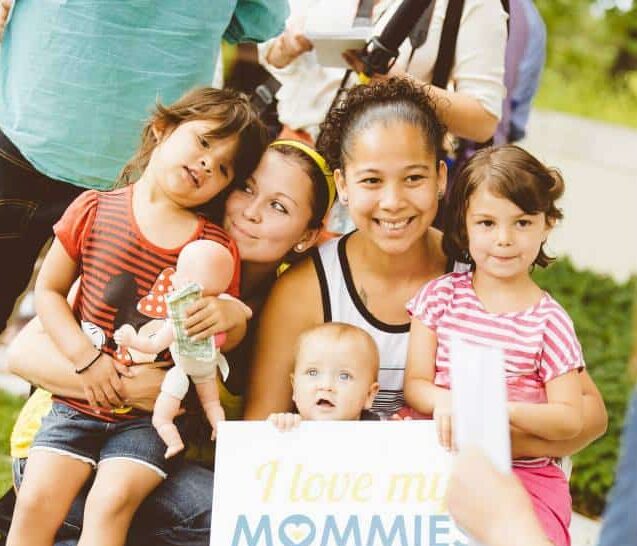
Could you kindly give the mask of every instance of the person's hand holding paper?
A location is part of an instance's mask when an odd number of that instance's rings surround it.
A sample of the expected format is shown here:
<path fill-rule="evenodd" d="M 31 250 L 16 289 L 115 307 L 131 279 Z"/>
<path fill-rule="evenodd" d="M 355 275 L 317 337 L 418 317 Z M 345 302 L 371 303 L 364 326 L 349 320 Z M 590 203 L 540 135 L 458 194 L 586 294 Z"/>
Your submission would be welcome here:
<path fill-rule="evenodd" d="M 306 52 L 312 50 L 313 46 L 312 42 L 305 36 L 304 31 L 305 22 L 304 19 L 294 18 L 290 18 L 287 23 L 284 32 L 277 38 L 267 54 L 267 58 L 268 62 L 277 68 L 284 68 L 301 55 Z"/>

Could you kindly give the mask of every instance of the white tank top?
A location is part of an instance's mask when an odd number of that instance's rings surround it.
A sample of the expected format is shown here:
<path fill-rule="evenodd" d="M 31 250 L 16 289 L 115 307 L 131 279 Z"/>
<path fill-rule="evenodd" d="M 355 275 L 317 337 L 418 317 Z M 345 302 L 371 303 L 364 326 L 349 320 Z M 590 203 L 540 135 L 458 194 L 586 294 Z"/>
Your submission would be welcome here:
<path fill-rule="evenodd" d="M 372 315 L 363 304 L 355 287 L 345 251 L 345 245 L 349 234 L 321 245 L 313 254 L 314 263 L 320 285 L 325 322 L 342 322 L 357 326 L 369 333 L 376 342 L 380 354 L 379 389 L 371 410 L 382 416 L 389 416 L 398 411 L 404 404 L 403 385 L 408 345 L 409 323 L 393 325 L 382 322 Z"/>

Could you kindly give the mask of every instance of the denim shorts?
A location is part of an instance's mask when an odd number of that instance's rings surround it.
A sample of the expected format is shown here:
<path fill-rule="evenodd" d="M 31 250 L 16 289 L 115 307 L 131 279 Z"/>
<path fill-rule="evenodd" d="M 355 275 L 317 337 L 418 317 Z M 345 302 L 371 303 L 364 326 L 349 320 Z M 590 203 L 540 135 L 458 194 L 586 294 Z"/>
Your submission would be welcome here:
<path fill-rule="evenodd" d="M 114 423 L 103 421 L 80 412 L 62 403 L 54 402 L 50 411 L 42 420 L 41 427 L 31 446 L 32 450 L 45 450 L 68 455 L 83 461 L 95 467 L 102 461 L 109 459 L 125 459 L 137 462 L 155 471 L 163 478 L 173 469 L 176 457 L 166 460 L 164 456 L 166 445 L 153 427 L 150 415 Z"/>
<path fill-rule="evenodd" d="M 210 470 L 182 460 L 164 481 L 144 500 L 134 516 L 128 535 L 126 546 L 144 546 L 150 544 L 154 546 L 210 546 L 210 539 L 213 475 Z M 73 503 L 56 537 L 55 546 L 77 546 L 84 514 L 84 505 L 92 483 L 90 479 L 82 489 Z M 20 488 L 27 459 L 13 459 L 13 476 L 16 487 Z"/>

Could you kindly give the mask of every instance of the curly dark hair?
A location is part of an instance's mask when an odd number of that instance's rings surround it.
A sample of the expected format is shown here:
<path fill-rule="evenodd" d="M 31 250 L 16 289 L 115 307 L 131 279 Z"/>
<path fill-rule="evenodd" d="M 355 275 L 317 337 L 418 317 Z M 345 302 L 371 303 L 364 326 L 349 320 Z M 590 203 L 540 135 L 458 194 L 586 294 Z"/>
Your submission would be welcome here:
<path fill-rule="evenodd" d="M 450 259 L 474 265 L 468 251 L 469 245 L 466 224 L 466 216 L 471 196 L 481 183 L 487 183 L 494 194 L 510 200 L 527 214 L 544 213 L 548 224 L 552 226 L 564 216 L 555 203 L 564 193 L 564 181 L 558 170 L 546 166 L 524 149 L 512 144 L 481 149 L 464 164 L 456 176 L 449 195 L 447 224 L 443 237 L 443 249 Z M 543 243 L 533 264 L 544 268 L 555 259 L 546 254 Z"/>
<path fill-rule="evenodd" d="M 421 129 L 424 137 L 434 151 L 438 162 L 444 159 L 443 141 L 446 131 L 444 124 L 439 120 L 436 110 L 436 104 L 426 85 L 420 84 L 408 78 L 393 77 L 387 80 L 372 83 L 368 85 L 358 85 L 343 91 L 321 125 L 321 130 L 316 147 L 326 160 L 331 169 L 343 169 L 345 160 L 350 154 L 354 137 L 362 130 L 378 122 L 387 123 L 397 121 L 408 123 Z"/>

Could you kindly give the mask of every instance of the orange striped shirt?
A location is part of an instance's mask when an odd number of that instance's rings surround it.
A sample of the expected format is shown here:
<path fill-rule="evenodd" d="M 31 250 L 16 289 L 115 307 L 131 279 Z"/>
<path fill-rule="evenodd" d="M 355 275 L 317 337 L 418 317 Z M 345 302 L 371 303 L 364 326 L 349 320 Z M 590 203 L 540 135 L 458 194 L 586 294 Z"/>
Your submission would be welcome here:
<path fill-rule="evenodd" d="M 235 270 L 228 294 L 239 296 L 240 262 L 236 244 L 222 229 L 200 216 L 198 226 L 190 238 L 177 248 L 170 249 L 160 248 L 146 239 L 138 227 L 133 214 L 132 205 L 133 185 L 125 188 L 107 192 L 87 191 L 80 195 L 69 207 L 54 228 L 55 235 L 71 258 L 78 263 L 81 280 L 74 307 L 74 311 L 83 329 L 97 347 L 116 358 L 119 352 L 112 333 L 126 323 L 137 330 L 152 328 L 158 316 L 146 313 L 140 301 L 152 294 L 164 269 L 175 267 L 179 253 L 185 244 L 199 238 L 219 242 L 230 250 L 235 260 Z M 116 416 L 98 414 L 89 408 L 85 401 L 55 397 L 79 410 L 105 420 L 114 420 L 134 416 L 135 412 Z M 157 355 L 138 354 L 130 350 L 132 363 L 170 360 L 170 354 L 167 350 Z"/>

